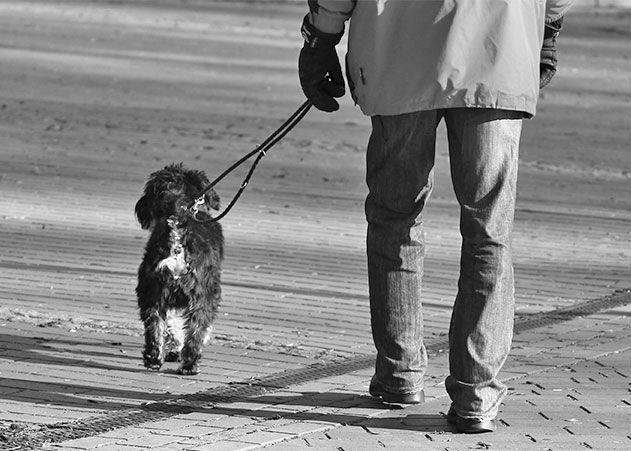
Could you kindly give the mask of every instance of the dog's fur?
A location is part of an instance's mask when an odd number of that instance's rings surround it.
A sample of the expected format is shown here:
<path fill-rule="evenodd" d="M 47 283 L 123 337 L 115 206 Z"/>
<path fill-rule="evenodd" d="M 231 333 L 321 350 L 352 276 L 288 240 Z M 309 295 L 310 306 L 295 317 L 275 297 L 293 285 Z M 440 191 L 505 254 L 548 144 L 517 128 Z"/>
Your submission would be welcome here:
<path fill-rule="evenodd" d="M 217 221 L 203 221 L 211 218 L 209 208 L 219 210 L 219 198 L 213 189 L 207 193 L 196 219 L 185 209 L 210 182 L 202 171 L 185 169 L 181 163 L 171 165 L 151 174 L 144 188 L 144 193 L 135 206 L 135 213 L 142 228 L 152 231 L 138 273 L 138 284 L 136 290 L 141 319 L 145 329 L 144 366 L 150 369 L 159 369 L 165 361 L 182 361 L 177 373 L 190 375 L 197 373 L 203 346 L 209 341 L 211 329 L 221 298 L 220 276 L 224 242 L 221 226 Z"/>

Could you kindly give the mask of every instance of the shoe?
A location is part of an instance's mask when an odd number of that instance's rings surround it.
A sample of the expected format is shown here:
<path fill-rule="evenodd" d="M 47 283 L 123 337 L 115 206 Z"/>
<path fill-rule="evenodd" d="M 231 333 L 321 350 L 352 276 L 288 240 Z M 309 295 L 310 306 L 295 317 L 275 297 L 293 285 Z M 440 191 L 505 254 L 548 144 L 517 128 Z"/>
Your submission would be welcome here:
<path fill-rule="evenodd" d="M 458 416 L 453 407 L 454 406 L 450 406 L 450 407 L 446 415 L 445 414 L 446 419 L 449 424 L 456 425 L 458 417 Z"/>
<path fill-rule="evenodd" d="M 369 390 L 370 395 L 377 398 L 381 398 L 384 403 L 393 404 L 419 404 L 425 401 L 424 391 L 422 390 L 410 393 L 392 393 L 388 392 L 378 383 L 371 382 Z"/>
<path fill-rule="evenodd" d="M 446 415 L 447 422 L 456 426 L 457 432 L 468 434 L 473 434 L 491 432 L 496 431 L 496 425 L 494 419 L 487 419 L 465 418 L 461 417 L 456 413 L 454 408 L 451 406 Z"/>

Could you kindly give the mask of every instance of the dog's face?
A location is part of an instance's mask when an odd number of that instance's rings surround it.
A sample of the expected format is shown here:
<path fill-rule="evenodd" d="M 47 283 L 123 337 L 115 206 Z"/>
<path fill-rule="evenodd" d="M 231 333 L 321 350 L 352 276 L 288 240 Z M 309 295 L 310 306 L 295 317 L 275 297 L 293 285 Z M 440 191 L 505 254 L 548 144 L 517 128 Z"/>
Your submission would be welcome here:
<path fill-rule="evenodd" d="M 208 185 L 209 181 L 204 172 L 184 168 L 182 163 L 169 165 L 162 169 L 151 174 L 145 185 L 143 196 L 136 202 L 135 211 L 138 221 L 143 229 L 149 229 L 159 219 L 181 214 L 186 207 L 195 201 L 200 192 Z M 203 207 L 217 210 L 220 208 L 218 195 L 212 188 L 205 196 L 205 202 Z"/>

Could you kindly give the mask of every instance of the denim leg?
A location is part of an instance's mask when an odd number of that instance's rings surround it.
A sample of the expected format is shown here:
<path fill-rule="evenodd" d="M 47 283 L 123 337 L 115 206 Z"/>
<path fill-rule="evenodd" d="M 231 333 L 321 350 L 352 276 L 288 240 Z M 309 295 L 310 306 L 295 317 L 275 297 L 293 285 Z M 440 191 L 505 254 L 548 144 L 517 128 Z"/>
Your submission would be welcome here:
<path fill-rule="evenodd" d="M 509 353 L 512 338 L 514 309 L 514 282 L 511 251 L 511 243 L 516 191 L 519 142 L 523 116 L 518 112 L 488 109 L 452 109 L 445 112 L 449 143 L 452 180 L 461 209 L 460 230 L 462 237 L 461 265 L 458 289 L 450 325 L 450 373 L 445 384 L 457 414 L 466 418 L 491 419 L 497 415 L 498 408 L 506 392 L 506 386 L 498 380 L 497 376 Z"/>
<path fill-rule="evenodd" d="M 368 268 L 372 333 L 377 352 L 375 375 L 372 380 L 391 393 L 410 393 L 422 389 L 427 360 L 423 337 L 421 290 L 425 244 L 421 213 L 432 190 L 436 126 L 440 117 L 435 110 L 392 116 L 377 116 L 372 118 L 373 129 L 367 152 L 367 183 L 369 190 L 365 205 L 366 216 L 368 224 L 367 241 Z"/>

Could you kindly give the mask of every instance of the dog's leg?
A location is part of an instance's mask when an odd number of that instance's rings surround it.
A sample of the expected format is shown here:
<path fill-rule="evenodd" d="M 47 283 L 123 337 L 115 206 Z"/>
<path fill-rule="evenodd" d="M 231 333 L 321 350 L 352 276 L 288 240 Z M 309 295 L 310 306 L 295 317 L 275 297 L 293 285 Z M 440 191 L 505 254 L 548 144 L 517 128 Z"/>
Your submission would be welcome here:
<path fill-rule="evenodd" d="M 143 310 L 139 313 L 144 324 L 145 334 L 145 347 L 143 353 L 144 366 L 149 369 L 159 370 L 164 362 L 163 350 L 164 348 L 164 340 L 166 329 L 166 324 L 164 316 L 158 309 L 151 309 Z"/>
<path fill-rule="evenodd" d="M 166 331 L 165 354 L 165 361 L 170 362 L 176 362 L 180 361 L 180 354 L 183 346 L 184 338 L 184 319 L 181 311 L 174 310 L 170 310 L 167 312 L 166 325 L 167 329 Z"/>
<path fill-rule="evenodd" d="M 149 369 L 158 370 L 162 365 L 164 361 L 163 350 L 166 327 L 165 318 L 166 320 L 163 295 L 163 285 L 160 280 L 153 271 L 152 264 L 148 263 L 145 257 L 139 269 L 138 284 L 136 289 L 140 318 L 144 325 L 145 346 L 143 353 L 144 366 Z"/>
<path fill-rule="evenodd" d="M 202 308 L 197 308 L 189 309 L 186 315 L 185 333 L 186 333 L 184 344 L 181 354 L 182 362 L 178 372 L 179 374 L 192 375 L 199 373 L 198 365 L 202 355 L 202 347 L 209 341 L 211 328 L 214 317 L 214 312 L 206 306 Z"/>

